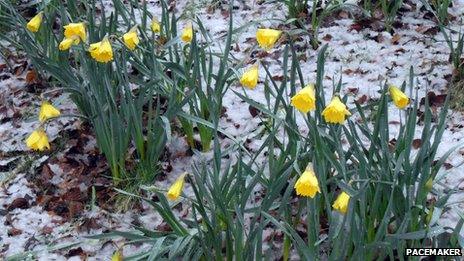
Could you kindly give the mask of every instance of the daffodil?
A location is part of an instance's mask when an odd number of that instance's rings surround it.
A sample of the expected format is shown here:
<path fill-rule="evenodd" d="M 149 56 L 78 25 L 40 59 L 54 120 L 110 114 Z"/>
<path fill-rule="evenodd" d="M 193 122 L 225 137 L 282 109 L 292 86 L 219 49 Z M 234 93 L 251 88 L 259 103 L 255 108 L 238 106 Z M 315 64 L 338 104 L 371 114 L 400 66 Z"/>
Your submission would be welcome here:
<path fill-rule="evenodd" d="M 316 193 L 320 193 L 320 190 L 318 181 L 313 169 L 312 164 L 308 164 L 307 168 L 299 178 L 295 184 L 294 187 L 296 190 L 297 195 L 309 197 L 313 198 L 315 197 Z"/>
<path fill-rule="evenodd" d="M 151 24 L 151 28 L 154 33 L 159 33 L 161 29 L 161 25 L 156 17 L 154 17 Z"/>
<path fill-rule="evenodd" d="M 82 23 L 71 23 L 67 25 L 64 26 L 65 32 L 64 30 L 64 34 L 65 38 L 70 39 L 74 39 L 74 44 L 79 44 L 80 40 L 85 41 L 86 39 L 86 32 L 84 23 L 80 22 Z M 73 37 L 76 36 L 78 37 Z"/>
<path fill-rule="evenodd" d="M 43 103 L 42 101 L 41 107 L 39 113 L 39 121 L 42 122 L 43 122 L 51 118 L 57 117 L 60 115 L 60 111 L 48 102 L 44 101 Z"/>
<path fill-rule="evenodd" d="M 345 104 L 343 104 L 338 96 L 334 96 L 331 101 L 326 107 L 323 111 L 322 114 L 327 122 L 330 123 L 334 123 L 343 124 L 344 121 L 346 116 L 350 116 L 351 114 L 347 108 Z"/>
<path fill-rule="evenodd" d="M 79 37 L 75 37 L 71 38 L 65 38 L 60 42 L 59 46 L 59 50 L 63 51 L 67 50 L 72 46 L 75 41 L 76 40 L 74 39 Z"/>
<path fill-rule="evenodd" d="M 346 214 L 349 204 L 350 197 L 347 193 L 343 192 L 340 193 L 340 194 L 334 202 L 332 206 L 333 208 L 343 214 Z"/>
<path fill-rule="evenodd" d="M 316 100 L 315 93 L 315 88 L 313 84 L 308 84 L 295 95 L 291 98 L 291 105 L 303 113 L 307 114 L 310 110 L 314 110 L 316 106 L 315 104 Z"/>
<path fill-rule="evenodd" d="M 137 30 L 136 27 L 134 27 L 128 32 L 123 35 L 123 40 L 127 48 L 131 50 L 134 50 L 139 43 L 139 39 L 137 34 Z"/>
<path fill-rule="evenodd" d="M 256 87 L 258 80 L 258 75 L 259 77 L 258 70 L 258 64 L 256 64 L 252 66 L 241 76 L 240 83 L 244 86 L 250 89 L 254 89 Z"/>
<path fill-rule="evenodd" d="M 112 256 L 111 261 L 121 261 L 125 260 L 123 258 L 123 254 L 121 250 L 119 248 L 117 251 L 116 250 Z"/>
<path fill-rule="evenodd" d="M 409 99 L 406 94 L 401 91 L 400 89 L 392 85 L 389 88 L 389 92 L 394 104 L 400 109 L 404 109 L 409 103 Z"/>
<path fill-rule="evenodd" d="M 94 43 L 90 45 L 89 51 L 91 55 L 95 60 L 99 62 L 106 63 L 112 60 L 113 58 L 113 53 L 111 45 L 107 37 L 106 37 L 100 42 Z"/>
<path fill-rule="evenodd" d="M 174 183 L 172 184 L 167 193 L 167 196 L 169 200 L 176 200 L 181 194 L 185 181 L 185 177 L 187 174 L 188 173 L 183 173 L 185 174 L 180 175 Z"/>
<path fill-rule="evenodd" d="M 282 33 L 282 31 L 273 29 L 258 29 L 256 33 L 256 38 L 258 43 L 260 47 L 264 48 L 266 50 L 272 49 L 276 42 L 280 37 Z"/>
<path fill-rule="evenodd" d="M 45 132 L 41 129 L 32 132 L 26 140 L 26 144 L 30 149 L 42 151 L 46 149 L 50 149 L 50 145 L 48 141 L 48 138 Z"/>
<path fill-rule="evenodd" d="M 34 16 L 27 24 L 26 26 L 28 30 L 34 33 L 38 31 L 41 25 L 42 21 L 42 16 L 43 16 L 42 12 L 40 12 Z"/>
<path fill-rule="evenodd" d="M 182 41 L 185 41 L 183 42 L 188 43 L 192 41 L 193 35 L 193 28 L 191 24 L 188 24 L 183 30 L 181 36 Z"/>

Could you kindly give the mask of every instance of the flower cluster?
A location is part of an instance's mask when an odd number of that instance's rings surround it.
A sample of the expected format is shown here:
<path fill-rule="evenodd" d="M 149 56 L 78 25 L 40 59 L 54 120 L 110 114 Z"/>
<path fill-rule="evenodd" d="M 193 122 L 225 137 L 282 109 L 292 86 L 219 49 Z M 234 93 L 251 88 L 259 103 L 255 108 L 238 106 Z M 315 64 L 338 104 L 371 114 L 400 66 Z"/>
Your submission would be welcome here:
<path fill-rule="evenodd" d="M 311 162 L 307 167 L 303 174 L 299 177 L 294 186 L 297 195 L 307 197 L 314 198 L 317 193 L 321 193 L 318 180 L 313 168 Z M 336 210 L 343 214 L 346 213 L 349 205 L 350 197 L 346 192 L 342 192 L 337 198 L 333 204 L 332 207 Z"/>
<path fill-rule="evenodd" d="M 73 45 L 77 45 L 82 42 L 85 43 L 87 37 L 85 23 L 80 22 L 78 23 L 70 23 L 67 25 L 63 26 L 64 30 L 64 37 L 58 47 L 60 51 L 68 51 Z M 113 51 L 110 39 L 111 37 L 106 36 L 99 42 L 89 44 L 88 51 L 93 59 L 98 62 L 107 63 L 113 60 Z M 137 31 L 137 26 L 135 26 L 123 35 L 122 35 L 121 39 L 125 45 L 129 50 L 134 51 L 140 42 Z M 38 32 L 42 22 L 43 14 L 41 11 L 26 24 L 28 30 L 34 33 Z M 190 43 L 192 41 L 194 32 L 192 24 L 188 24 L 183 30 L 180 39 L 186 43 Z M 154 17 L 151 24 L 151 28 L 154 33 L 159 33 L 161 30 L 161 25 L 156 17 Z"/>
<path fill-rule="evenodd" d="M 343 124 L 348 116 L 352 115 L 351 114 L 346 105 L 343 103 L 338 94 L 335 94 L 332 98 L 330 103 L 326 106 L 322 112 L 322 115 L 327 123 L 338 124 Z M 301 112 L 305 114 L 316 109 L 316 92 L 314 84 L 308 84 L 291 98 L 291 105 Z M 267 51 L 274 47 L 275 43 L 278 41 L 282 34 L 282 31 L 271 29 L 258 29 L 256 33 L 256 39 L 259 46 Z M 250 89 L 254 89 L 258 83 L 259 75 L 259 69 L 258 62 L 247 69 L 242 75 L 240 79 L 241 85 Z M 394 86 L 389 86 L 389 92 L 394 104 L 400 109 L 404 109 L 409 103 L 409 98 L 398 88 Z"/>
<path fill-rule="evenodd" d="M 31 149 L 35 150 L 42 151 L 50 149 L 50 146 L 47 135 L 44 129 L 44 126 L 47 120 L 53 118 L 60 116 L 60 111 L 48 102 L 44 101 L 41 106 L 38 118 L 40 123 L 40 127 L 31 133 L 26 140 L 26 145 Z"/>

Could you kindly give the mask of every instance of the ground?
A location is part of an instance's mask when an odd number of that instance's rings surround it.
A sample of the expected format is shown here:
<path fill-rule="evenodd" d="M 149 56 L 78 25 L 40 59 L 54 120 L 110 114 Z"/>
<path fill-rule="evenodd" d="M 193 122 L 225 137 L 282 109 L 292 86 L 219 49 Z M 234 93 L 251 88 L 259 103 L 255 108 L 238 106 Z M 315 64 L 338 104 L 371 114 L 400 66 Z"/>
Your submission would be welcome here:
<path fill-rule="evenodd" d="M 34 73 L 33 67 L 24 56 L 12 49 L 11 54 L 0 62 L 0 257 L 11 257 L 15 255 L 34 252 L 42 260 L 80 260 L 86 257 L 90 260 L 108 260 L 118 246 L 123 245 L 123 240 L 103 241 L 85 237 L 111 230 L 130 230 L 133 225 L 141 225 L 151 228 L 162 228 L 164 222 L 148 205 L 140 204 L 122 213 L 115 213 L 112 199 L 116 193 L 112 188 L 110 180 L 101 174 L 108 170 L 104 159 L 98 150 L 90 127 L 76 117 L 61 118 L 52 123 L 49 133 L 53 148 L 51 153 L 33 153 L 26 148 L 24 140 L 33 129 L 40 102 L 40 95 L 53 100 L 64 114 L 77 114 L 76 110 L 65 93 L 56 86 L 50 87 L 48 82 Z M 325 85 L 327 95 L 332 93 L 332 81 L 337 81 L 342 76 L 344 93 L 350 93 L 348 108 L 354 99 L 364 104 L 378 97 L 380 88 L 385 81 L 399 86 L 408 79 L 411 66 L 416 74 L 419 98 L 428 97 L 434 106 L 440 107 L 453 73 L 452 65 L 448 61 L 450 51 L 436 24 L 419 1 L 407 2 L 400 13 L 391 34 L 384 32 L 382 23 L 378 21 L 363 22 L 356 19 L 347 11 L 338 12 L 326 20 L 319 32 L 320 45 L 328 44 Z M 268 53 L 261 53 L 253 48 L 256 28 L 260 26 L 278 28 L 286 28 L 283 24 L 286 14 L 285 6 L 263 1 L 236 1 L 233 15 L 236 27 L 251 23 L 236 36 L 232 55 L 245 61 L 245 65 L 254 63 L 258 56 L 265 59 L 276 79 L 283 74 L 280 69 L 283 46 L 278 45 Z M 454 149 L 439 176 L 439 181 L 435 185 L 439 190 L 456 189 L 446 209 L 440 217 L 440 223 L 452 227 L 456 224 L 459 218 L 454 208 L 463 208 L 464 184 L 464 150 L 462 144 L 464 135 L 463 114 L 458 111 L 450 111 L 445 132 L 437 157 L 443 156 L 450 148 Z M 256 101 L 265 101 L 262 80 L 254 90 L 245 90 L 237 83 L 226 94 L 223 101 L 226 110 L 220 124 L 224 131 L 238 140 L 246 143 L 251 151 L 258 149 L 262 141 L 258 137 L 260 120 L 245 102 L 232 91 L 245 92 Z M 189 153 L 184 137 L 176 135 L 167 147 L 170 156 L 163 164 L 163 174 L 159 176 L 154 186 L 165 188 L 181 173 L 189 170 L 191 162 L 209 157 L 209 153 Z M 226 8 L 213 9 L 204 4 L 188 4 L 178 1 L 173 11 L 180 14 L 192 9 L 198 15 L 214 38 L 220 39 L 227 30 L 229 13 Z M 311 48 L 308 40 L 299 42 L 302 53 L 302 67 L 306 82 L 315 82 L 317 50 Z M 451 26 L 457 29 L 462 28 L 461 18 L 464 13 L 464 1 L 456 0 L 451 10 Z M 397 132 L 402 113 L 392 106 L 389 111 L 392 136 Z M 134 253 L 147 246 L 124 246 L 124 255 Z M 149 11 L 159 15 L 161 10 L 158 2 L 150 1 Z M 184 215 L 188 212 L 187 205 L 183 205 L 178 211 L 179 215 Z M 111 1 L 104 1 L 107 13 L 111 11 Z M 301 132 L 308 132 L 301 117 Z M 419 140 L 422 128 L 419 124 L 416 132 Z M 191 194 L 191 190 L 187 184 L 186 193 Z M 227 146 L 228 140 L 224 139 L 222 146 Z M 266 75 L 262 67 L 259 75 Z M 273 242 L 265 246 L 273 249 Z M 420 139 L 415 145 L 420 146 Z"/>

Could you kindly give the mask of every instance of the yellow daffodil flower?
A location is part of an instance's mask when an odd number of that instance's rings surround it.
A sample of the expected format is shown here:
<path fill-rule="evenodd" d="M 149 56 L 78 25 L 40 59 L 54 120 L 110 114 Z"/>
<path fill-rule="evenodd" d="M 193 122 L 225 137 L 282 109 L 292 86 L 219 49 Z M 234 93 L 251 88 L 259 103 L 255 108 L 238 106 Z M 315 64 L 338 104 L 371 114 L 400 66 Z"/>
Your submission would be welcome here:
<path fill-rule="evenodd" d="M 99 62 L 106 63 L 112 60 L 113 58 L 113 53 L 111 45 L 107 37 L 106 37 L 100 42 L 94 43 L 90 45 L 89 51 L 91 55 L 95 60 Z"/>
<path fill-rule="evenodd" d="M 313 169 L 312 164 L 308 164 L 307 168 L 299 178 L 295 184 L 294 187 L 296 190 L 297 195 L 313 198 L 315 197 L 316 193 L 320 193 L 320 190 L 318 181 Z"/>
<path fill-rule="evenodd" d="M 45 132 L 41 129 L 32 132 L 28 138 L 26 140 L 26 144 L 30 149 L 42 151 L 46 149 L 50 149 L 50 145 L 48 141 L 48 138 Z"/>
<path fill-rule="evenodd" d="M 60 111 L 48 102 L 44 101 L 46 102 L 42 102 L 41 107 L 39 113 L 39 121 L 42 122 L 43 122 L 51 118 L 57 117 L 60 115 Z"/>
<path fill-rule="evenodd" d="M 394 104 L 400 109 L 404 109 L 409 103 L 409 99 L 406 95 L 405 93 L 404 93 L 398 88 L 392 85 L 389 88 L 389 92 Z"/>
<path fill-rule="evenodd" d="M 276 42 L 280 37 L 282 33 L 282 31 L 273 29 L 258 29 L 256 33 L 256 38 L 258 43 L 260 47 L 264 48 L 266 50 L 272 49 Z"/>
<path fill-rule="evenodd" d="M 185 42 L 186 43 L 190 43 L 192 41 L 193 35 L 193 28 L 191 24 L 188 24 L 183 30 L 181 36 L 181 40 Z"/>
<path fill-rule="evenodd" d="M 153 17 L 152 23 L 151 24 L 151 28 L 154 33 L 159 33 L 161 28 L 161 25 L 156 17 Z"/>
<path fill-rule="evenodd" d="M 85 41 L 86 39 L 86 32 L 84 23 L 71 23 L 63 27 L 65 28 L 64 34 L 65 38 L 72 39 L 74 39 L 74 44 L 79 44 L 80 40 Z M 78 37 L 73 37 L 76 36 Z"/>
<path fill-rule="evenodd" d="M 343 214 L 346 214 L 349 204 L 350 197 L 347 193 L 343 192 L 337 197 L 332 206 L 333 208 Z"/>
<path fill-rule="evenodd" d="M 316 103 L 315 105 L 316 100 L 315 93 L 315 88 L 313 84 L 308 84 L 295 95 L 291 98 L 291 105 L 303 113 L 307 114 L 310 110 L 314 110 L 316 107 Z"/>
<path fill-rule="evenodd" d="M 135 27 L 123 35 L 123 40 L 127 48 L 131 50 L 134 50 L 139 43 L 139 39 L 137 34 L 137 30 Z"/>
<path fill-rule="evenodd" d="M 40 12 L 34 16 L 27 24 L 26 26 L 28 30 L 34 33 L 38 31 L 41 25 L 42 21 L 42 16 L 43 16 L 42 12 Z"/>
<path fill-rule="evenodd" d="M 65 38 L 60 42 L 59 46 L 59 50 L 64 51 L 69 49 L 75 41 L 76 40 L 74 39 L 79 37 L 75 37 L 73 38 Z"/>
<path fill-rule="evenodd" d="M 185 174 L 180 175 L 174 183 L 172 184 L 167 193 L 167 196 L 169 200 L 176 200 L 181 195 L 182 191 L 185 181 L 185 177 L 187 174 L 188 173 L 183 173 Z"/>
<path fill-rule="evenodd" d="M 117 251 L 116 250 L 112 256 L 111 261 L 121 261 L 125 260 L 123 258 L 123 254 L 121 250 L 119 248 Z"/>
<path fill-rule="evenodd" d="M 326 107 L 322 113 L 327 123 L 334 123 L 343 124 L 346 116 L 350 116 L 351 114 L 347 108 L 345 104 L 343 104 L 338 96 L 334 96 L 331 101 Z"/>
<path fill-rule="evenodd" d="M 254 89 L 256 87 L 258 80 L 259 75 L 258 72 L 258 64 L 256 64 L 252 66 L 241 76 L 240 83 L 244 86 L 250 89 Z"/>

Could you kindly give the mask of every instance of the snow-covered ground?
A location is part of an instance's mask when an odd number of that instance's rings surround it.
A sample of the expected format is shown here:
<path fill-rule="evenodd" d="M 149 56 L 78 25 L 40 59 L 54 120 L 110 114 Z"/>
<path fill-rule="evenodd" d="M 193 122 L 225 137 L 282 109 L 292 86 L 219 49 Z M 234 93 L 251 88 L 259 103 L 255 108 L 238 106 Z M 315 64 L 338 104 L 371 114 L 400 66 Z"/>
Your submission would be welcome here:
<path fill-rule="evenodd" d="M 66 158 L 72 145 L 62 141 L 60 135 L 81 129 L 81 122 L 73 118 L 63 118 L 52 123 L 48 133 L 54 147 L 60 148 L 56 155 L 39 155 L 27 151 L 23 141 L 37 124 L 36 117 L 40 100 L 31 90 L 31 84 L 26 82 L 27 70 L 10 74 L 6 66 L 1 66 L 0 74 L 0 258 L 35 250 L 41 260 L 79 260 L 86 257 L 90 260 L 108 260 L 117 247 L 124 242 L 116 240 L 108 243 L 87 239 L 86 235 L 101 233 L 110 229 L 128 230 L 137 222 L 152 228 L 162 225 L 160 217 L 145 205 L 122 214 L 115 214 L 91 205 L 78 206 L 85 209 L 84 214 L 75 218 L 63 217 L 44 207 L 42 188 L 34 181 L 38 177 L 47 177 L 41 165 L 44 161 L 51 174 L 51 183 L 59 190 L 71 184 L 84 194 L 88 192 L 89 185 L 69 177 L 73 169 L 61 169 L 64 165 L 70 168 L 74 165 L 60 159 Z M 368 100 L 379 96 L 380 87 L 385 81 L 397 85 L 408 80 L 410 67 L 415 70 L 420 99 L 429 91 L 434 91 L 438 94 L 446 93 L 447 85 L 452 73 L 452 67 L 448 61 L 449 49 L 435 23 L 423 15 L 420 0 L 404 4 L 411 10 L 400 14 L 401 27 L 395 28 L 394 35 L 376 30 L 375 25 L 362 28 L 345 12 L 337 14 L 335 19 L 331 19 L 320 30 L 319 35 L 322 45 L 328 44 L 328 54 L 325 68 L 326 72 L 324 83 L 328 99 L 332 91 L 332 80 L 343 76 L 343 91 L 352 93 L 347 106 L 355 99 Z M 235 2 L 239 9 L 233 12 L 235 28 L 252 23 L 235 37 L 238 47 L 232 53 L 237 59 L 249 61 L 249 55 L 255 43 L 249 40 L 254 38 L 257 27 L 278 27 L 285 20 L 286 8 L 276 3 L 271 4 L 260 1 Z M 229 134 L 239 140 L 255 137 L 259 129 L 260 119 L 250 114 L 248 105 L 232 91 L 228 91 L 223 100 L 227 116 L 221 119 L 220 125 Z M 451 168 L 443 171 L 442 187 L 457 188 L 457 192 L 448 201 L 462 210 L 464 206 L 464 168 L 461 164 L 464 160 L 464 146 L 458 147 L 446 161 Z M 203 22 L 214 38 L 222 37 L 228 26 L 227 14 L 220 10 L 210 12 L 201 4 L 194 5 L 188 1 L 179 1 L 175 9 L 179 15 L 193 9 Z M 154 185 L 165 188 L 181 173 L 189 169 L 192 162 L 199 155 L 189 156 L 185 154 L 187 146 L 182 138 L 174 137 L 170 147 L 172 159 L 164 164 L 170 166 L 167 178 Z M 459 112 L 450 112 L 442 142 L 437 156 L 441 156 L 454 146 L 463 141 L 464 133 L 463 125 L 464 115 Z M 309 39 L 304 39 L 302 49 L 307 59 L 301 65 L 306 82 L 315 82 L 317 50 L 310 49 Z M 282 46 L 278 45 L 270 51 L 270 55 L 265 58 L 269 65 L 271 73 L 277 76 L 282 75 L 281 68 Z M 464 0 L 457 0 L 449 11 L 456 19 L 451 21 L 452 28 L 458 29 L 463 27 L 460 18 L 464 12 Z M 48 95 L 63 112 L 73 113 L 75 109 L 65 94 Z M 265 102 L 262 82 L 253 90 L 245 90 L 238 84 L 232 87 L 234 91 L 245 92 L 257 102 Z M 451 209 L 441 216 L 440 223 L 452 226 L 458 222 L 458 215 Z M 51 255 L 50 247 L 70 243 L 81 243 Z M 85 152 L 95 152 L 95 143 L 91 135 L 84 135 L 86 139 Z M 161 12 L 160 6 L 154 1 L 149 1 L 149 11 L 159 17 Z M 260 147 L 262 140 L 252 138 L 249 146 L 252 150 Z M 392 106 L 389 110 L 391 119 L 399 118 L 399 111 Z M 131 246 L 124 246 L 124 254 L 134 253 L 138 248 Z M 398 127 L 393 121 L 390 126 L 393 136 Z M 104 0 L 108 13 L 111 8 L 111 1 Z M 265 70 L 260 68 L 260 81 L 264 80 Z M 301 117 L 301 132 L 307 132 Z M 90 158 L 84 158 L 83 164 L 90 164 Z M 67 141 L 77 142 L 75 137 L 68 137 Z M 49 156 L 58 160 L 47 162 Z M 187 186 L 186 193 L 191 195 L 191 189 Z M 418 138 L 421 131 L 420 125 L 417 130 Z"/>

